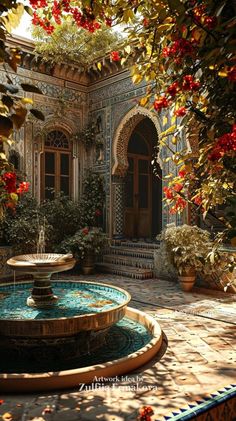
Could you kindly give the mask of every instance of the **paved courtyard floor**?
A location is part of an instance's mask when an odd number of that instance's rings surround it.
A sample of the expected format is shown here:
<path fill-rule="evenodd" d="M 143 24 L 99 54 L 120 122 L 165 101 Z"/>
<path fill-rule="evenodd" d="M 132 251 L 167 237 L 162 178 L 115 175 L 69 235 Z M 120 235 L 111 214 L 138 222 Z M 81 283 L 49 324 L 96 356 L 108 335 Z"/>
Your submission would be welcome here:
<path fill-rule="evenodd" d="M 236 373 L 235 369 L 236 355 L 236 296 L 222 292 L 196 289 L 188 293 L 182 292 L 177 284 L 157 279 L 141 281 L 109 275 L 100 274 L 87 277 L 81 276 L 72 278 L 82 280 L 95 280 L 123 287 L 133 296 L 130 306 L 146 312 L 154 317 L 159 323 L 163 332 L 163 343 L 161 349 L 154 359 L 138 370 L 117 381 L 116 387 L 109 386 L 104 389 L 79 391 L 79 387 L 72 390 L 56 391 L 49 394 L 42 393 L 29 395 L 12 395 L 1 396 L 0 414 L 4 420 L 39 421 L 74 421 L 78 420 L 89 421 L 136 421 L 139 408 L 145 405 L 151 405 L 154 411 L 153 420 L 175 419 L 173 413 L 179 414 L 181 408 L 187 408 L 222 389 L 236 384 Z M 67 279 L 69 275 L 63 275 L 63 279 Z M 224 418 L 215 419 L 219 421 L 225 421 Z"/>

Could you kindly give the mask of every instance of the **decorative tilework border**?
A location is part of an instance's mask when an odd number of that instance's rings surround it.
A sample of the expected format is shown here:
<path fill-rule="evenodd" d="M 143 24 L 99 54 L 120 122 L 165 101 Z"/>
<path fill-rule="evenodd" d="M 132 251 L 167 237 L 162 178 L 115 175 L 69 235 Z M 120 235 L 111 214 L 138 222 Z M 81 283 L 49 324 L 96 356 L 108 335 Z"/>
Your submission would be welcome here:
<path fill-rule="evenodd" d="M 165 420 L 174 421 L 184 421 L 191 420 L 202 421 L 206 419 L 208 421 L 223 421 L 223 418 L 215 418 L 213 412 L 211 417 L 211 412 L 215 407 L 225 406 L 230 400 L 234 408 L 232 409 L 233 413 L 233 417 L 236 417 L 236 385 L 230 385 L 214 393 L 203 399 L 198 401 L 194 404 L 189 404 L 188 407 L 190 408 L 181 408 L 177 411 L 173 412 L 170 416 L 165 416 L 162 420 L 158 419 L 155 421 L 161 421 Z M 224 421 L 234 421 L 234 418 L 227 418 L 226 419 L 224 415 Z M 201 416 L 207 415 L 207 418 Z"/>

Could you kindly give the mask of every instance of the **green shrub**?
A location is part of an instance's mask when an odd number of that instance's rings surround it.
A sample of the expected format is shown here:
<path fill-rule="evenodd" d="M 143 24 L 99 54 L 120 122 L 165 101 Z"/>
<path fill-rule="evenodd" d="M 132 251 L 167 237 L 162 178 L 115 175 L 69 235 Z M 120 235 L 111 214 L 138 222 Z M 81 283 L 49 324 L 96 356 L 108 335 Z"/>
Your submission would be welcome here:
<path fill-rule="evenodd" d="M 54 251 L 62 241 L 66 238 L 71 236 L 81 227 L 80 222 L 80 207 L 79 203 L 73 201 L 66 196 L 62 194 L 60 195 L 56 195 L 55 199 L 46 201 L 41 204 L 40 209 L 41 214 L 46 218 L 49 228 L 47 247 L 47 251 Z"/>
<path fill-rule="evenodd" d="M 20 254 L 36 252 L 36 246 L 37 242 L 40 219 L 39 208 L 36 200 L 29 194 L 25 194 L 21 199 L 17 205 L 15 213 L 10 210 L 7 212 L 6 217 L 3 223 L 3 228 L 4 236 L 6 243 L 12 245 L 15 253 Z"/>
<path fill-rule="evenodd" d="M 102 216 L 104 203 L 105 199 L 104 182 L 102 176 L 93 172 L 93 171 L 89 170 L 86 175 L 83 182 L 83 194 L 80 202 L 81 212 L 81 227 L 88 226 L 102 226 Z"/>

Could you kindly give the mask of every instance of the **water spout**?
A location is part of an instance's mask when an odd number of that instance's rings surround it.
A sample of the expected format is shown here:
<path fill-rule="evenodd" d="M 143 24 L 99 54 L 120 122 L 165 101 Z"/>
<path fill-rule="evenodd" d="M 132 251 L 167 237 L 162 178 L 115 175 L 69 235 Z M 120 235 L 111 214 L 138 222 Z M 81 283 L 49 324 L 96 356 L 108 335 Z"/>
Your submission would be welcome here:
<path fill-rule="evenodd" d="M 44 220 L 44 224 L 39 226 L 39 234 L 37 244 L 37 254 L 44 254 L 45 252 L 45 217 Z"/>

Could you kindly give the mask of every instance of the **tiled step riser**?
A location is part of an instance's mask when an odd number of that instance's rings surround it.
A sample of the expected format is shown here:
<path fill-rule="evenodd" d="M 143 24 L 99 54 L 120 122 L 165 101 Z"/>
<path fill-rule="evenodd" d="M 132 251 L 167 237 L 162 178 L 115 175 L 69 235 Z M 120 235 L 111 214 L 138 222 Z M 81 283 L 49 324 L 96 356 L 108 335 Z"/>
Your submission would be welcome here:
<path fill-rule="evenodd" d="M 117 257 L 114 255 L 115 256 L 109 255 L 105 255 L 103 258 L 103 262 L 106 263 L 110 263 L 116 265 L 121 265 L 126 266 L 126 265 L 135 267 L 140 268 L 148 269 L 153 270 L 154 266 L 154 262 L 146 259 L 142 260 L 139 258 L 140 259 L 128 258 L 128 259 L 122 256 Z"/>
<path fill-rule="evenodd" d="M 124 269 L 120 268 L 114 266 L 112 269 L 108 267 L 104 264 L 105 265 L 101 264 L 97 265 L 100 271 L 103 272 L 118 275 L 135 279 L 139 279 L 143 280 L 145 279 L 149 279 L 153 278 L 153 273 L 149 271 L 148 271 L 145 273 L 137 273 L 135 270 L 131 272 Z"/>
<path fill-rule="evenodd" d="M 138 242 L 113 240 L 108 248 L 103 253 L 101 257 L 101 261 L 97 264 L 97 268 L 102 272 L 110 273 L 135 279 L 151 279 L 154 275 L 153 271 L 154 267 L 154 251 L 159 248 L 159 244 L 157 243 Z"/>
<path fill-rule="evenodd" d="M 112 254 L 116 255 L 123 256 L 145 259 L 153 259 L 153 251 L 147 251 L 143 250 L 143 251 L 133 249 L 130 250 L 124 249 L 120 247 L 109 247 L 111 248 L 107 250 L 105 254 Z"/>
<path fill-rule="evenodd" d="M 159 243 L 138 242 L 125 241 L 113 240 L 110 245 L 122 247 L 137 248 L 141 249 L 141 248 L 153 250 L 158 249 L 160 245 L 159 244 Z"/>

